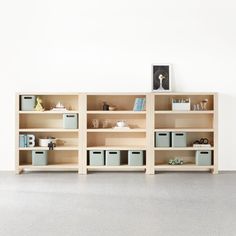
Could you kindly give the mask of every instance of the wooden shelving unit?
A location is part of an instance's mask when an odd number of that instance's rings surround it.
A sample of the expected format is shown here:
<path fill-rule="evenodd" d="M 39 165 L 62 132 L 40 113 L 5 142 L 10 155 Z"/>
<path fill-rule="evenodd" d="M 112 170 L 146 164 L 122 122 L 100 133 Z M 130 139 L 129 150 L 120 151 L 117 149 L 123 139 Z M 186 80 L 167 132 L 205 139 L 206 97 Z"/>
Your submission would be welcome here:
<path fill-rule="evenodd" d="M 86 151 L 85 155 L 87 155 L 89 150 L 119 150 L 123 151 L 134 150 L 143 150 L 146 154 L 147 140 L 147 124 L 148 108 L 144 111 L 133 111 L 133 108 L 136 98 L 145 98 L 147 103 L 148 95 L 145 93 L 111 93 L 113 94 L 105 93 L 88 93 L 86 98 L 87 102 L 86 113 L 86 121 L 87 125 L 86 130 Z M 128 162 L 119 166 L 90 166 L 87 158 L 84 163 L 85 167 L 85 172 L 90 171 L 146 171 L 146 165 L 142 166 L 128 166 Z M 114 129 L 115 123 L 120 120 L 125 120 L 131 129 Z M 112 106 L 116 107 L 116 111 L 102 111 L 102 103 L 105 102 Z M 100 121 L 100 127 L 95 130 L 92 126 L 92 120 L 97 119 Z M 108 122 L 108 128 L 102 128 L 102 124 L 104 121 Z M 145 164 L 147 161 L 145 157 Z"/>
<path fill-rule="evenodd" d="M 160 93 L 158 94 L 153 94 L 152 100 L 154 101 L 152 105 L 153 107 L 153 124 L 152 128 L 153 130 L 152 151 L 153 155 L 154 171 L 210 171 L 213 173 L 218 173 L 217 150 L 217 93 Z M 155 132 L 186 132 L 187 138 L 187 147 L 155 147 L 155 137 L 154 139 Z M 192 104 L 199 104 L 203 99 L 208 99 L 207 110 L 173 111 L 171 107 L 172 103 L 172 99 L 190 98 Z M 213 164 L 209 166 L 197 166 L 195 163 L 195 152 L 198 150 L 210 150 L 213 156 L 212 160 Z M 193 147 L 193 142 L 201 138 L 207 138 L 210 142 L 212 147 Z M 184 160 L 184 164 L 179 166 L 174 165 L 174 166 L 168 164 L 169 159 L 173 159 L 176 157 L 180 157 Z"/>
<path fill-rule="evenodd" d="M 217 150 L 217 93 L 53 93 L 21 93 L 16 95 L 16 172 L 20 173 L 24 171 L 76 171 L 82 174 L 86 174 L 91 171 L 141 171 L 147 174 L 152 174 L 162 171 L 210 171 L 213 173 L 218 173 Z M 90 166 L 88 160 L 88 154 L 90 150 L 120 150 L 125 153 L 131 150 L 140 150 L 144 151 L 144 157 L 145 161 L 143 166 L 129 166 L 127 162 L 122 162 L 121 166 Z M 48 147 L 39 147 L 37 141 L 39 137 L 44 137 L 47 136 L 54 136 L 60 141 L 55 149 L 48 152 L 49 165 L 45 166 L 33 166 L 31 153 L 35 150 L 48 150 Z M 186 132 L 187 136 L 187 147 L 155 147 L 155 132 Z M 172 98 L 190 98 L 192 104 L 198 103 L 204 99 L 208 99 L 208 105 L 207 110 L 201 111 L 172 111 L 171 106 Z M 20 110 L 20 95 L 34 95 L 42 98 L 45 111 L 41 112 L 33 111 L 24 111 Z M 211 150 L 213 157 L 213 163 L 209 166 L 196 166 L 194 157 L 196 150 Z M 63 114 L 72 113 L 78 114 L 78 129 L 64 129 L 62 125 Z M 19 147 L 19 134 L 34 134 L 36 138 L 36 147 Z M 146 109 L 143 111 L 133 111 L 134 102 L 136 98 L 146 98 Z M 211 142 L 212 146 L 208 148 L 196 147 L 192 146 L 193 141 L 205 137 Z M 174 166 L 168 165 L 168 160 L 175 157 L 182 157 L 186 164 L 179 166 Z M 118 120 L 125 120 L 131 129 L 115 129 L 113 128 Z M 51 108 L 59 101 L 69 109 L 68 111 L 51 111 Z M 104 101 L 117 108 L 113 111 L 103 111 L 102 106 Z M 98 119 L 100 122 L 100 127 L 95 129 L 92 125 L 93 119 Z M 108 126 L 104 128 L 102 122 L 107 121 Z"/>
<path fill-rule="evenodd" d="M 80 94 L 76 93 L 57 93 L 53 94 L 49 93 L 41 93 L 37 94 L 33 93 L 16 94 L 16 172 L 20 173 L 24 171 L 78 171 L 82 172 L 81 161 L 80 163 L 81 150 L 79 140 L 81 135 L 79 131 L 79 127 L 81 122 L 80 117 Z M 48 136 L 52 136 L 57 138 L 57 145 L 53 151 L 48 151 L 48 165 L 44 166 L 32 166 L 32 151 L 47 150 L 49 149 L 46 147 L 40 147 L 38 143 L 39 138 L 45 137 Z M 24 95 L 34 95 L 42 99 L 45 110 L 41 112 L 35 111 L 22 111 L 20 105 L 20 98 Z M 72 113 L 78 114 L 78 129 L 63 129 L 63 114 L 74 114 Z M 31 134 L 35 135 L 36 141 L 36 146 L 32 147 L 19 147 L 19 134 Z M 66 111 L 54 111 L 50 110 L 60 101 L 68 110 Z"/>

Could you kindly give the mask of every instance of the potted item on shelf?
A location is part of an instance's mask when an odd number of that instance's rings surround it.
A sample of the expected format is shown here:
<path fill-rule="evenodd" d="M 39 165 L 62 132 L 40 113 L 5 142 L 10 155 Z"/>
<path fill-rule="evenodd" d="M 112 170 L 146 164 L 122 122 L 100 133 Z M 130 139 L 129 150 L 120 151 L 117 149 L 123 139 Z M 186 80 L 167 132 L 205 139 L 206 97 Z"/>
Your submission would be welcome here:
<path fill-rule="evenodd" d="M 182 98 L 180 99 L 172 99 L 172 110 L 175 111 L 190 111 L 190 107 L 191 107 L 190 105 L 191 101 L 190 103 L 190 98 Z"/>

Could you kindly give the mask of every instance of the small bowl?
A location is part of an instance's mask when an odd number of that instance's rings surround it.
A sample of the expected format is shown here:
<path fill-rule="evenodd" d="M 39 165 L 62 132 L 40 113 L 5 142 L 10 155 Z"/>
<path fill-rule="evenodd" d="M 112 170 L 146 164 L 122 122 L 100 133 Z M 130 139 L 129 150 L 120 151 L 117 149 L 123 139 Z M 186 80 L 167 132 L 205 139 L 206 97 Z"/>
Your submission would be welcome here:
<path fill-rule="evenodd" d="M 116 108 L 117 107 L 109 106 L 109 111 L 114 111 Z"/>

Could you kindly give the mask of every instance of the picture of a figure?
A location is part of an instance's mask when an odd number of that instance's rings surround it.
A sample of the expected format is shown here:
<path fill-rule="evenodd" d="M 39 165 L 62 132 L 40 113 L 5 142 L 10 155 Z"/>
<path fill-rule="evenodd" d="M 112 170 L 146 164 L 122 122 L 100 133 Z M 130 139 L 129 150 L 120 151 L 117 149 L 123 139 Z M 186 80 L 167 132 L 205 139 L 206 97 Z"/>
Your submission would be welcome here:
<path fill-rule="evenodd" d="M 153 91 L 161 92 L 162 91 L 170 91 L 170 65 L 153 65 Z"/>

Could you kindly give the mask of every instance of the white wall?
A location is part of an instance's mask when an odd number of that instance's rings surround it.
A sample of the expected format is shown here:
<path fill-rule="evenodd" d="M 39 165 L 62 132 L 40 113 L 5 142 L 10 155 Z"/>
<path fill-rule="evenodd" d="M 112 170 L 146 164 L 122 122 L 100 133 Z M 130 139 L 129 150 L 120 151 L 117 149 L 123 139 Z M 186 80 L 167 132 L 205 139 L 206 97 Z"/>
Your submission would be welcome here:
<path fill-rule="evenodd" d="M 151 64 L 157 62 L 169 62 L 173 64 L 174 70 L 174 91 L 216 91 L 220 93 L 219 102 L 219 169 L 224 170 L 236 170 L 236 139 L 232 137 L 236 130 L 236 95 L 235 91 L 236 65 L 236 16 L 235 12 L 236 8 L 234 1 L 200 0 L 196 1 L 182 0 L 147 0 L 143 1 L 133 0 L 124 0 L 114 1 L 108 0 L 64 1 L 56 0 L 26 1 L 9 0 L 0 2 L 0 64 L 1 94 L 0 105 L 1 109 L 0 136 L 0 170 L 14 170 L 14 96 L 16 91 L 150 91 L 150 82 Z"/>

